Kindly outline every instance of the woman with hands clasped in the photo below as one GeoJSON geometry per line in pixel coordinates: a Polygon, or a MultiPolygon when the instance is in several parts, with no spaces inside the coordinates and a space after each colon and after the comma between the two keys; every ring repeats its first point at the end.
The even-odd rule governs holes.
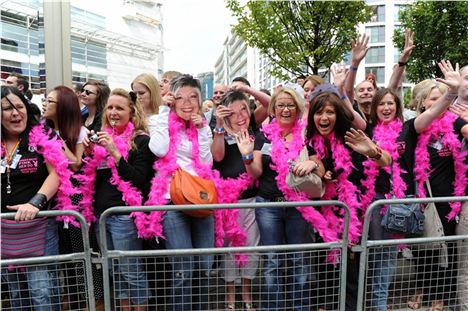
{"type": "MultiPolygon", "coordinates": [[[[292,89],[288,88],[282,88],[275,93],[271,100],[268,113],[276,118],[269,124],[263,126],[262,131],[258,133],[254,142],[246,130],[240,132],[236,139],[237,145],[242,156],[246,170],[251,176],[259,181],[256,202],[263,202],[304,201],[308,200],[307,196],[290,187],[286,182],[286,178],[289,173],[303,175],[314,172],[320,176],[323,176],[323,167],[320,162],[313,157],[309,157],[304,147],[303,130],[301,115],[303,108],[303,98],[292,89]]],[[[283,310],[287,305],[291,305],[294,310],[310,310],[309,291],[307,279],[311,273],[308,255],[300,252],[283,254],[272,252],[266,254],[263,272],[262,309],[271,310],[283,310]],[[291,283],[285,289],[280,276],[286,260],[290,261],[291,283]]],[[[310,242],[312,226],[329,241],[338,238],[326,229],[326,221],[314,208],[308,207],[296,208],[258,208],[254,211],[259,228],[261,244],[266,245],[297,244],[310,242]]]]}
{"type": "MultiPolygon", "coordinates": [[[[253,179],[248,177],[244,163],[252,160],[241,155],[250,153],[245,148],[253,142],[252,136],[255,126],[255,119],[254,114],[250,112],[248,97],[241,91],[228,91],[223,97],[216,111],[216,126],[214,130],[214,137],[211,149],[214,161],[213,168],[219,171],[222,178],[231,179],[230,186],[231,191],[235,191],[234,186],[240,186],[240,192],[232,203],[254,203],[257,191],[253,183],[253,179]]],[[[252,305],[251,288],[251,283],[256,274],[259,258],[258,254],[254,253],[248,256],[248,262],[246,266],[240,268],[236,267],[234,256],[230,254],[225,255],[223,261],[224,271],[224,278],[227,286],[226,305],[226,310],[235,310],[235,279],[240,276],[242,280],[242,296],[245,306],[245,310],[255,310],[252,305]]],[[[258,227],[256,222],[254,209],[223,210],[223,224],[227,227],[233,222],[237,222],[248,238],[244,246],[258,246],[260,238],[258,227]]],[[[225,232],[232,232],[231,228],[223,228],[225,232]]]]}
{"type": "MultiPolygon", "coordinates": [[[[145,195],[145,185],[148,185],[153,174],[149,168],[154,161],[154,156],[148,148],[149,137],[146,133],[146,122],[142,108],[136,100],[136,96],[122,89],[114,89],[111,93],[103,111],[102,130],[84,140],[84,144],[92,155],[89,162],[84,166],[82,212],[87,217],[93,217],[97,222],[95,228],[96,234],[99,239],[99,217],[106,209],[116,206],[142,206],[145,195]]],[[[115,296],[123,310],[130,310],[133,305],[133,310],[145,310],[149,295],[148,284],[145,271],[141,260],[136,257],[129,257],[120,260],[118,266],[110,270],[114,271],[115,296]]],[[[106,224],[108,249],[113,250],[142,250],[142,242],[138,237],[137,228],[132,217],[128,215],[113,215],[107,218],[106,224]]]]}

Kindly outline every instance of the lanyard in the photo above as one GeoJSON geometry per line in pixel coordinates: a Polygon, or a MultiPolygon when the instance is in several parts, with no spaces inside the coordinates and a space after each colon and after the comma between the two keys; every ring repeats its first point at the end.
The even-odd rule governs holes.
{"type": "Polygon", "coordinates": [[[10,166],[14,158],[18,151],[19,145],[21,141],[22,140],[18,140],[17,142],[10,153],[8,151],[5,143],[3,143],[3,145],[5,152],[6,167],[7,181],[7,185],[6,190],[7,194],[11,194],[11,190],[10,173],[10,166]]]}

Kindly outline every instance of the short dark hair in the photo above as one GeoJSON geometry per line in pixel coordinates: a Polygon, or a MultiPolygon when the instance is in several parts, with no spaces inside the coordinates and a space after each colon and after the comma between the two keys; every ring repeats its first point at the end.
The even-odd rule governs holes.
{"type": "Polygon", "coordinates": [[[341,100],[335,93],[325,92],[321,93],[312,99],[308,116],[308,123],[306,135],[307,140],[311,139],[315,133],[318,133],[318,130],[315,125],[314,118],[314,114],[324,108],[328,104],[334,107],[336,115],[336,121],[334,130],[334,134],[337,139],[343,141],[346,133],[352,126],[352,117],[349,112],[344,109],[344,105],[341,100]]]}
{"type": "MultiPolygon", "coordinates": [[[[26,108],[27,114],[27,122],[26,129],[21,135],[21,147],[27,147],[29,143],[29,133],[32,127],[39,123],[34,114],[32,105],[35,104],[30,104],[21,92],[16,87],[8,86],[1,86],[1,99],[5,98],[9,95],[12,94],[18,97],[22,101],[26,108]]],[[[2,130],[4,136],[5,132],[2,123],[2,130]]],[[[13,110],[17,108],[13,106],[13,110]]],[[[8,99],[7,97],[8,102],[10,102],[8,99]]]]}
{"type": "Polygon", "coordinates": [[[226,106],[226,107],[231,103],[237,100],[244,100],[248,103],[249,102],[248,98],[243,92],[235,90],[227,92],[222,98],[221,101],[221,105],[226,106]]]}
{"type": "Polygon", "coordinates": [[[29,82],[27,78],[23,75],[17,72],[13,72],[9,75],[17,78],[17,84],[23,86],[23,93],[26,93],[29,89],[29,82]]]}
{"type": "Polygon", "coordinates": [[[240,77],[236,77],[232,80],[232,84],[234,82],[241,82],[249,86],[249,87],[251,86],[249,81],[246,78],[242,77],[238,76],[240,77]]]}
{"type": "Polygon", "coordinates": [[[377,124],[379,120],[378,121],[377,113],[376,111],[379,104],[385,95],[390,94],[394,97],[394,100],[396,104],[396,118],[397,118],[401,121],[403,121],[403,109],[402,105],[401,100],[398,95],[395,91],[389,88],[382,88],[378,89],[373,98],[371,103],[370,118],[370,122],[373,124],[377,124]]]}

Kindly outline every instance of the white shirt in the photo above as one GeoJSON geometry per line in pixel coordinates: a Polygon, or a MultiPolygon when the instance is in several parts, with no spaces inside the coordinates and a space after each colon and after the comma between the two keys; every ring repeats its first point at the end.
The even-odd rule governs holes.
{"type": "MultiPolygon", "coordinates": [[[[153,125],[149,126],[150,136],[149,148],[159,158],[163,157],[167,154],[169,147],[169,132],[168,125],[170,108],[166,106],[160,106],[158,115],[151,116],[153,125]]],[[[178,166],[193,175],[198,176],[192,165],[192,144],[188,139],[186,132],[183,130],[180,134],[180,142],[176,150],[176,159],[178,166]]],[[[212,133],[208,125],[198,130],[199,151],[200,161],[202,163],[212,163],[213,159],[211,153],[212,133]]],[[[170,182],[167,186],[165,198],[170,198],[169,191],[170,182]]]]}

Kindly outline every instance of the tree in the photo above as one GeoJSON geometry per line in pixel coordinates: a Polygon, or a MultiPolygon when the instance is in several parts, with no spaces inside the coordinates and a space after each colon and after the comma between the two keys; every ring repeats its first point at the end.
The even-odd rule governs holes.
{"type": "Polygon", "coordinates": [[[270,59],[272,66],[271,75],[286,79],[285,72],[298,76],[302,74],[318,74],[319,68],[328,68],[335,62],[340,62],[351,48],[351,40],[356,37],[356,24],[368,21],[372,10],[362,1],[327,2],[323,1],[249,1],[244,5],[240,5],[239,0],[227,0],[227,6],[237,19],[238,24],[233,26],[234,33],[242,39],[248,46],[257,48],[270,59]]]}
{"type": "Polygon", "coordinates": [[[404,33],[402,29],[409,28],[413,30],[415,47],[413,51],[407,67],[407,76],[410,81],[416,83],[428,78],[440,77],[442,74],[436,63],[443,59],[451,60],[452,64],[458,62],[462,65],[466,65],[468,60],[468,30],[467,26],[468,16],[468,2],[464,1],[418,1],[400,12],[401,29],[396,29],[394,35],[394,42],[398,48],[402,48],[404,44],[404,33]]]}

